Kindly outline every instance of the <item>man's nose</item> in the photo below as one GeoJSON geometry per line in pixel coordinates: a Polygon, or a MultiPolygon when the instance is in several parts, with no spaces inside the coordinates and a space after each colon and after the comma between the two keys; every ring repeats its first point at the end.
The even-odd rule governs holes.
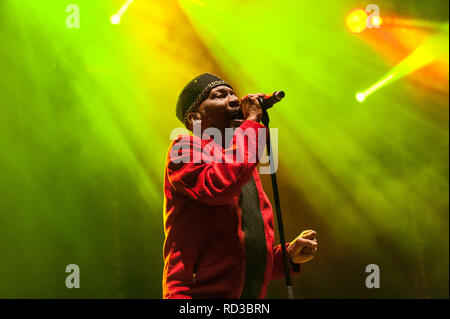
{"type": "Polygon", "coordinates": [[[235,97],[234,97],[230,98],[230,99],[228,104],[230,108],[236,108],[240,107],[240,102],[239,98],[235,97]]]}

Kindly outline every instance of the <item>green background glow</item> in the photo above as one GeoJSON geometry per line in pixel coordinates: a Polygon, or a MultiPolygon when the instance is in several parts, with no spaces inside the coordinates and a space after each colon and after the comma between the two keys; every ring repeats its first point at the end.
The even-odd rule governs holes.
{"type": "MultiPolygon", "coordinates": [[[[239,0],[153,1],[134,0],[118,25],[111,25],[110,18],[126,1],[60,1],[4,0],[0,2],[0,73],[0,298],[161,298],[163,226],[163,177],[170,132],[179,125],[174,112],[176,99],[184,84],[196,75],[206,71],[218,74],[233,83],[240,95],[284,89],[287,98],[271,113],[271,126],[279,130],[279,164],[278,177],[287,241],[294,238],[304,229],[312,228],[319,232],[320,254],[293,280],[298,298],[419,298],[448,297],[449,243],[448,199],[449,191],[448,68],[438,81],[429,74],[417,71],[375,92],[362,104],[355,100],[356,93],[370,86],[402,60],[391,61],[365,40],[367,35],[390,31],[384,27],[358,35],[348,32],[344,18],[352,9],[370,4],[358,1],[239,0]],[[381,269],[381,290],[365,288],[365,266],[375,262],[381,269]],[[81,289],[65,288],[65,266],[74,263],[81,267],[81,289]],[[72,2],[80,6],[80,29],[67,29],[65,7],[72,2]]],[[[448,22],[448,1],[383,1],[377,1],[382,13],[415,19],[448,22]]],[[[283,279],[272,284],[267,297],[285,298],[283,279]]],[[[262,176],[267,195],[272,196],[270,177],[262,176]]],[[[448,66],[448,54],[429,67],[448,66]]]]}

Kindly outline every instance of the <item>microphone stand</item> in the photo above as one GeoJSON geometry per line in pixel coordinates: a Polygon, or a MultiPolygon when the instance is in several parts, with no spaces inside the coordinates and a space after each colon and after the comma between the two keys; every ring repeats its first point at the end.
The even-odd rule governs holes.
{"type": "Polygon", "coordinates": [[[270,121],[267,109],[263,108],[263,112],[262,121],[263,125],[267,127],[267,139],[266,144],[269,160],[271,172],[271,178],[272,182],[275,205],[278,225],[283,262],[285,275],[285,279],[288,297],[290,299],[294,299],[294,290],[292,285],[286,251],[286,247],[284,231],[282,219],[280,203],[277,184],[276,174],[274,165],[273,161],[273,157],[271,143],[270,138],[269,121],[270,121]]]}

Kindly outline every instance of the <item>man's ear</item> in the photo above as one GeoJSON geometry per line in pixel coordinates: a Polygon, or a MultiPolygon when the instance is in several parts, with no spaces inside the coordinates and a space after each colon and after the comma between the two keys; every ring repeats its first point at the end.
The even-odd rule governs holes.
{"type": "Polygon", "coordinates": [[[191,131],[193,130],[193,122],[196,120],[200,120],[201,122],[201,117],[200,113],[196,112],[191,112],[186,115],[186,124],[187,128],[191,131]]]}

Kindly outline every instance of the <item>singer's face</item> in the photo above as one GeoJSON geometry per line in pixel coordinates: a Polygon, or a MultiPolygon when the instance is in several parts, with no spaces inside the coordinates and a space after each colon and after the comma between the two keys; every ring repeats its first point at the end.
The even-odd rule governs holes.
{"type": "Polygon", "coordinates": [[[210,93],[206,100],[202,103],[198,109],[202,123],[202,129],[213,127],[217,128],[222,131],[228,127],[237,127],[243,122],[243,116],[241,110],[241,103],[239,99],[231,88],[227,86],[219,86],[210,90],[210,93]]]}

